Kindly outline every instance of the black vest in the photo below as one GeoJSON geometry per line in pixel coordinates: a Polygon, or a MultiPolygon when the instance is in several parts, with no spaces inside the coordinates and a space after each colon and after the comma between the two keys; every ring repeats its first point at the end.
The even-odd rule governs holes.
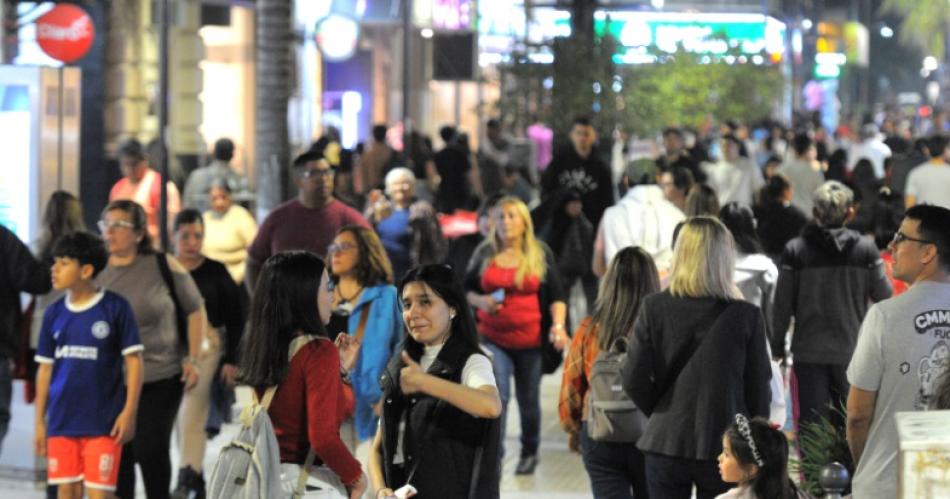
{"type": "MultiPolygon", "coordinates": [[[[380,382],[383,393],[383,401],[381,422],[383,465],[386,484],[394,489],[406,484],[406,477],[415,462],[419,464],[410,482],[418,491],[416,499],[443,498],[495,499],[499,497],[500,463],[500,419],[485,419],[472,416],[443,401],[421,393],[406,396],[399,390],[399,372],[404,365],[398,351],[389,362],[380,382]],[[403,454],[406,463],[398,465],[392,464],[398,440],[399,422],[406,421],[403,454]],[[476,474],[474,486],[471,481],[476,474]]],[[[460,384],[462,369],[469,356],[480,352],[450,336],[427,373],[460,384]]]]}

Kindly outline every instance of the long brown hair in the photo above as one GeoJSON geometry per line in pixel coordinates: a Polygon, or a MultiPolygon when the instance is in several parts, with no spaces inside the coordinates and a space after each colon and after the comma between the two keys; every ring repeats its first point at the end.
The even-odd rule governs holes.
{"type": "Polygon", "coordinates": [[[612,260],[601,282],[592,318],[593,323],[597,326],[598,347],[602,350],[609,350],[617,338],[628,337],[637,316],[644,297],[660,290],[658,271],[650,254],[639,247],[626,247],[619,251],[612,260]]]}
{"type": "Polygon", "coordinates": [[[43,226],[37,247],[38,255],[41,261],[46,262],[52,259],[52,250],[55,243],[61,237],[72,232],[83,231],[87,228],[83,220],[82,207],[77,197],[70,192],[58,190],[51,195],[45,207],[43,218],[43,226]]]}
{"type": "MultiPolygon", "coordinates": [[[[357,243],[359,254],[359,258],[356,264],[356,279],[362,286],[371,286],[383,283],[393,284],[394,279],[391,262],[376,232],[361,226],[353,225],[348,225],[339,229],[336,234],[338,236],[343,233],[349,233],[353,236],[357,243]]],[[[331,266],[326,267],[334,283],[338,282],[340,276],[332,275],[331,266]]]]}

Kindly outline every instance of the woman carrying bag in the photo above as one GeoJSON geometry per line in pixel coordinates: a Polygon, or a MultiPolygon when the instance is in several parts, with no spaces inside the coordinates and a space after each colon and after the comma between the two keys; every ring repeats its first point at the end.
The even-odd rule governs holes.
{"type": "Polygon", "coordinates": [[[272,423],[280,451],[282,489],[286,492],[295,491],[302,464],[313,463],[306,472],[351,499],[359,499],[368,485],[359,464],[340,438],[340,425],[352,412],[353,392],[344,382],[347,367],[352,366],[356,349],[342,336],[340,350],[326,337],[324,322],[329,318],[330,294],[325,263],[314,254],[303,251],[277,253],[266,261],[253,296],[249,327],[243,338],[240,359],[240,381],[254,388],[259,400],[263,400],[268,388],[277,386],[267,410],[272,423]]]}

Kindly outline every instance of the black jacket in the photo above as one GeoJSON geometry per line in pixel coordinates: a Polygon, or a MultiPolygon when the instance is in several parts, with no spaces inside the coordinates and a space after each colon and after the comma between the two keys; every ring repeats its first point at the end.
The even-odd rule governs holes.
{"type": "Polygon", "coordinates": [[[614,191],[612,183],[612,175],[609,168],[597,155],[595,150],[586,158],[582,158],[571,148],[563,151],[554,157],[544,172],[541,179],[541,198],[545,199],[562,189],[573,189],[581,193],[584,214],[594,227],[597,227],[605,210],[614,204],[614,191]]]}
{"type": "Polygon", "coordinates": [[[19,240],[18,236],[0,224],[0,357],[11,358],[16,354],[19,343],[19,333],[21,313],[20,292],[38,295],[44,294],[52,288],[49,267],[35,259],[28,248],[19,240]]]}
{"type": "MultiPolygon", "coordinates": [[[[405,484],[407,480],[418,490],[417,499],[444,498],[495,499],[499,497],[500,468],[500,419],[485,419],[474,417],[447,403],[423,394],[405,395],[400,391],[399,376],[404,363],[398,351],[390,360],[380,380],[384,401],[380,423],[383,468],[386,484],[395,489],[405,484]],[[393,464],[398,438],[399,427],[402,420],[406,422],[402,453],[406,460],[405,466],[393,464]],[[418,464],[412,478],[407,477],[417,459],[418,464]]],[[[460,382],[463,367],[469,356],[482,353],[451,336],[427,372],[436,376],[456,383],[460,382]]]]}
{"type": "Polygon", "coordinates": [[[793,205],[770,201],[754,206],[754,212],[757,223],[756,230],[765,252],[778,265],[780,261],[781,254],[788,242],[801,234],[802,229],[806,226],[808,218],[801,210],[793,205]]]}
{"type": "Polygon", "coordinates": [[[782,255],[774,305],[773,334],[771,341],[773,356],[784,357],[785,336],[792,318],[796,318],[791,350],[796,362],[843,365],[849,363],[855,347],[858,331],[871,302],[890,298],[893,286],[886,276],[882,259],[874,242],[847,228],[826,228],[810,223],[798,237],[788,243],[782,255]]]}
{"type": "Polygon", "coordinates": [[[623,373],[623,388],[631,399],[649,418],[643,434],[636,444],[641,450],[673,457],[713,461],[721,450],[722,434],[738,414],[767,417],[769,413],[771,368],[768,356],[764,319],[757,306],[741,301],[727,301],[714,298],[673,297],[668,290],[646,297],[638,316],[623,373]]]}

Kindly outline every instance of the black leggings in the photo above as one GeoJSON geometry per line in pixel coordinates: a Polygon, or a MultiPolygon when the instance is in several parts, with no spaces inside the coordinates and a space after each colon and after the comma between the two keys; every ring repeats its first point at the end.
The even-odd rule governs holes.
{"type": "Polygon", "coordinates": [[[136,423],[136,431],[134,439],[123,447],[117,486],[117,496],[122,499],[135,499],[135,462],[140,465],[147,499],[168,499],[171,485],[170,440],[173,426],[183,394],[183,386],[178,375],[171,378],[145,383],[142,388],[136,423]]]}

